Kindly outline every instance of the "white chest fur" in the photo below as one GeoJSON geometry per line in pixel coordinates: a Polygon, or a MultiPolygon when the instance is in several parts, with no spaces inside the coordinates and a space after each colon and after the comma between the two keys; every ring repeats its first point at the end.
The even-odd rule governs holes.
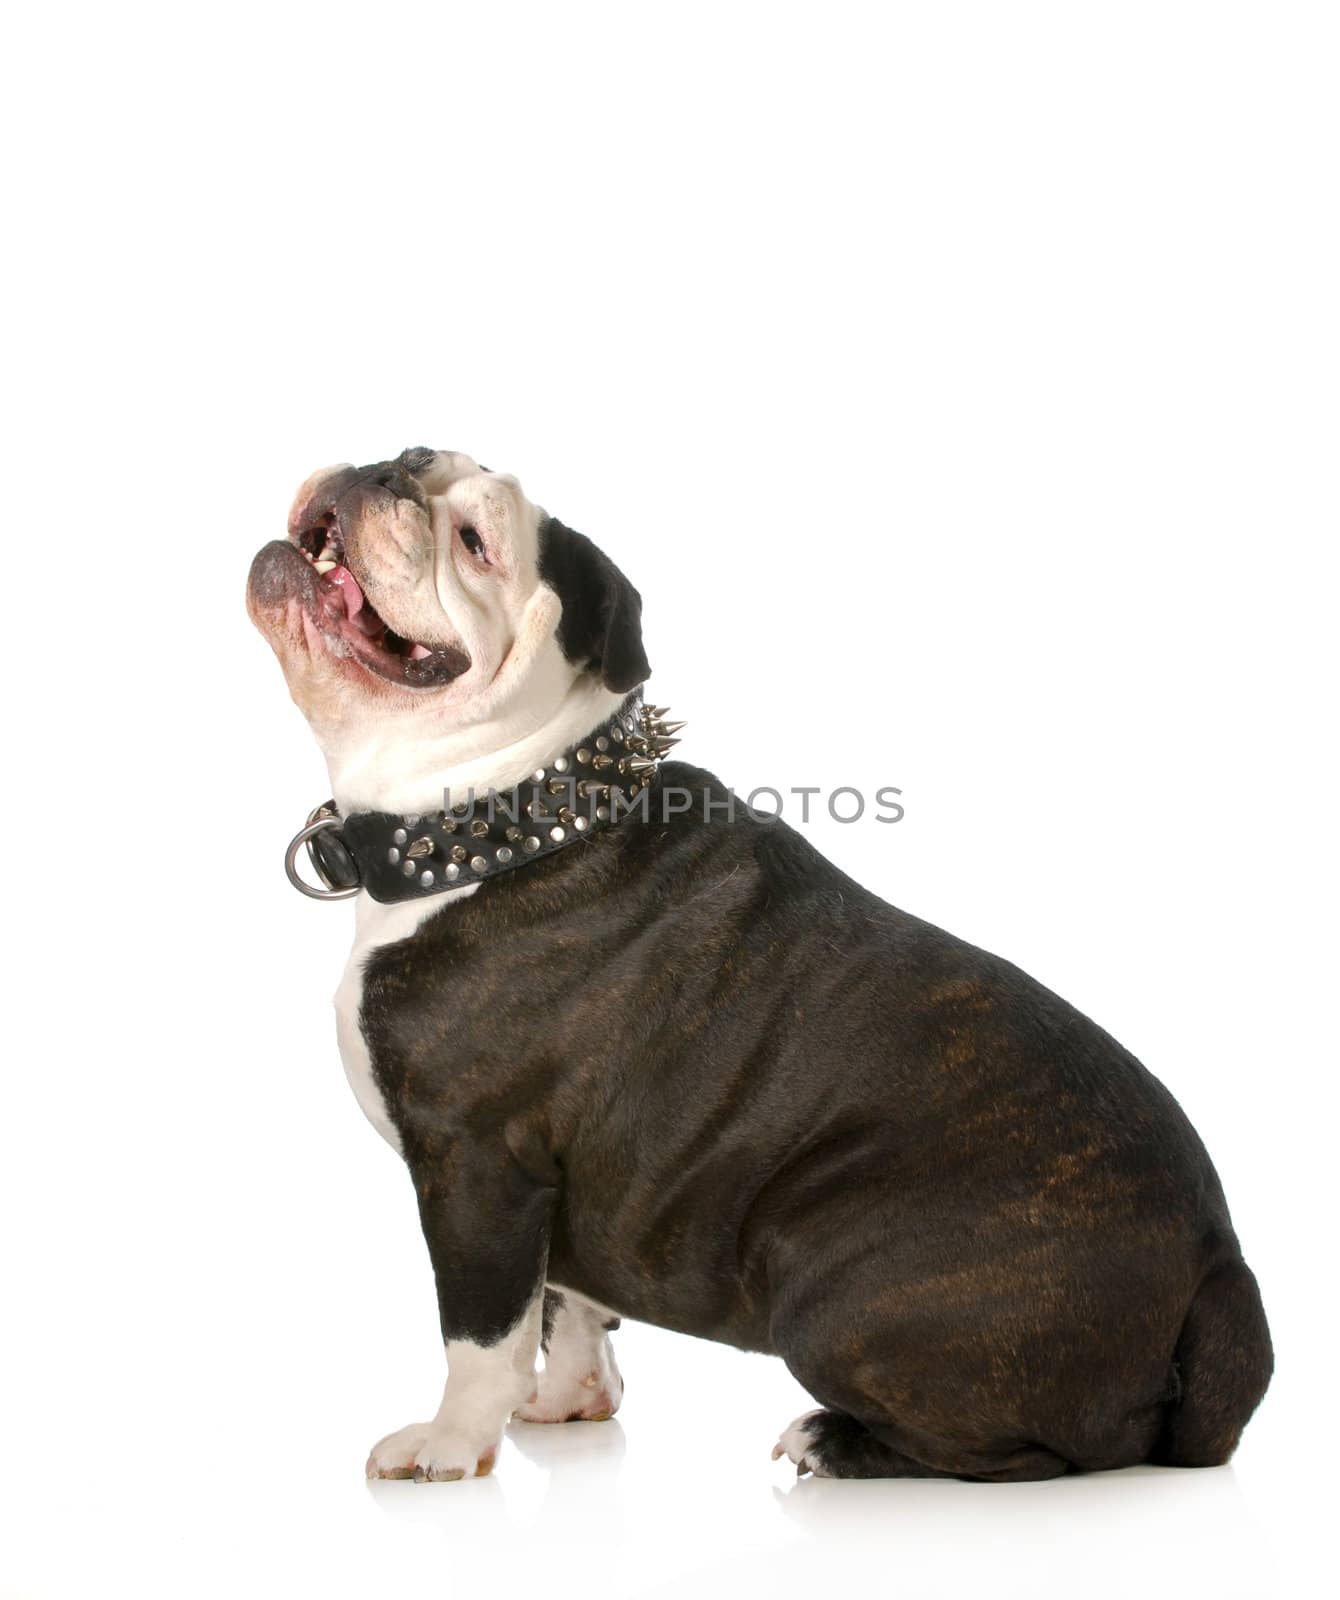
{"type": "Polygon", "coordinates": [[[426,917],[475,892],[478,886],[473,884],[422,899],[383,906],[364,893],[356,900],[356,927],[353,948],[334,999],[338,1042],[346,1076],[362,1110],[375,1128],[399,1152],[400,1142],[373,1074],[370,1054],[360,1023],[364,969],[369,956],[379,947],[409,937],[426,917]]]}

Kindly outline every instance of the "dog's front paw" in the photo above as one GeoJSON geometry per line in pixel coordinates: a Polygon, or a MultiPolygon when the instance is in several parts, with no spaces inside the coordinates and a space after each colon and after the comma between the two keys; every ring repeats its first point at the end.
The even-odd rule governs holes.
{"type": "Polygon", "coordinates": [[[513,1414],[518,1420],[540,1423],[558,1423],[582,1420],[597,1421],[608,1420],[618,1408],[623,1398],[624,1383],[607,1340],[605,1350],[597,1355],[590,1366],[580,1371],[566,1370],[560,1367],[546,1367],[539,1377],[536,1393],[532,1399],[518,1407],[513,1414]]]}
{"type": "Polygon", "coordinates": [[[797,1476],[811,1473],[818,1477],[830,1475],[816,1452],[814,1435],[809,1426],[813,1420],[825,1414],[822,1408],[816,1408],[795,1419],[783,1432],[772,1452],[772,1458],[777,1461],[785,1454],[797,1467],[797,1476]]]}
{"type": "Polygon", "coordinates": [[[418,1481],[451,1481],[474,1476],[485,1477],[494,1467],[500,1439],[472,1435],[467,1431],[434,1422],[410,1425],[386,1437],[373,1447],[366,1466],[366,1476],[370,1479],[414,1479],[418,1481]]]}

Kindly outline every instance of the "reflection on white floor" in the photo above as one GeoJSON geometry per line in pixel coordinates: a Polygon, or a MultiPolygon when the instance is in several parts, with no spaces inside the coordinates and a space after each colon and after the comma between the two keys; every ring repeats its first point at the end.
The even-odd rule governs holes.
{"type": "Polygon", "coordinates": [[[360,1473],[369,1442],[409,1419],[387,1404],[436,1381],[429,1370],[345,1370],[348,1347],[312,1355],[315,1373],[292,1366],[254,1372],[200,1409],[183,1403],[173,1430],[47,1441],[52,1457],[41,1471],[7,1458],[0,1509],[7,1528],[0,1591],[20,1595],[395,1595],[576,1597],[741,1596],[768,1593],[836,1594],[850,1582],[863,1594],[1035,1596],[1039,1593],[1253,1596],[1307,1592],[1286,1570],[1303,1501],[1273,1460],[1270,1411],[1257,1422],[1234,1468],[1210,1472],[1145,1469],[1031,1485],[797,1480],[789,1463],[769,1460],[777,1431],[809,1402],[780,1364],[627,1324],[617,1338],[628,1385],[625,1407],[614,1421],[556,1426],[513,1424],[492,1478],[451,1484],[367,1483],[360,1473]]]}

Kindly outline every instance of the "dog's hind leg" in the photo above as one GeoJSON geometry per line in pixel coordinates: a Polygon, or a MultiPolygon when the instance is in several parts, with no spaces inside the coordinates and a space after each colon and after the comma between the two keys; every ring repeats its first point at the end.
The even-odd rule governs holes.
{"type": "Polygon", "coordinates": [[[1068,1462],[1043,1447],[1024,1447],[992,1460],[965,1461],[961,1471],[934,1468],[881,1441],[868,1427],[849,1413],[821,1408],[802,1415],[786,1428],[772,1453],[775,1460],[785,1455],[796,1464],[798,1475],[811,1473],[817,1477],[842,1478],[938,1478],[971,1477],[986,1481],[1034,1481],[1057,1477],[1069,1470],[1068,1462]]]}
{"type": "Polygon", "coordinates": [[[513,1412],[522,1421],[553,1423],[583,1420],[598,1421],[611,1417],[622,1400],[624,1386],[608,1333],[617,1327],[620,1320],[606,1309],[571,1290],[548,1285],[545,1292],[541,1347],[546,1358],[535,1396],[513,1412]]]}
{"type": "Polygon", "coordinates": [[[785,1455],[797,1466],[797,1475],[836,1478],[934,1477],[952,1476],[927,1467],[881,1443],[860,1421],[845,1412],[817,1408],[801,1415],[784,1430],[772,1453],[774,1461],[785,1455]]]}

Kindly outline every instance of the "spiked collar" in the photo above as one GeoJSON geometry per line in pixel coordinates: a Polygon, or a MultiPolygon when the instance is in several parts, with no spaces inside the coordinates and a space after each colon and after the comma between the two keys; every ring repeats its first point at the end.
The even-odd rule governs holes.
{"type": "Polygon", "coordinates": [[[342,818],[332,800],[316,808],[288,846],[285,863],[288,879],[303,893],[316,899],[344,899],[364,889],[381,904],[424,898],[505,873],[585,839],[631,815],[647,816],[647,786],[661,758],[679,741],[674,736],[684,723],[667,721],[667,708],[644,705],[637,691],[606,722],[531,773],[516,789],[459,797],[445,793],[443,810],[431,814],[355,813],[342,818]],[[295,857],[303,845],[324,888],[313,887],[298,874],[295,857]]]}

